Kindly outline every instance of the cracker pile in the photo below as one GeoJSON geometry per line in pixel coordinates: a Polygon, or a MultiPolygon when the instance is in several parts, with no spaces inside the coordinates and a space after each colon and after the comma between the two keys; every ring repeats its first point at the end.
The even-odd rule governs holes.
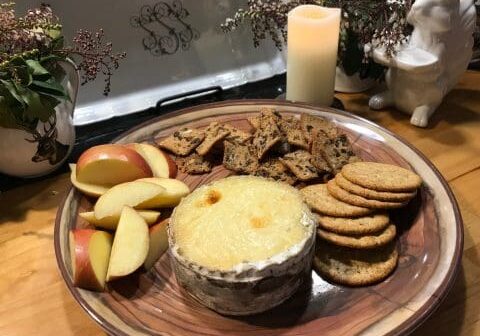
{"type": "Polygon", "coordinates": [[[224,167],[237,173],[255,175],[282,181],[292,185],[298,182],[311,182],[318,179],[325,180],[339,172],[346,163],[361,161],[353,152],[350,142],[345,134],[340,134],[334,124],[319,117],[306,114],[302,114],[300,119],[290,116],[282,115],[273,109],[263,108],[258,115],[248,119],[253,128],[253,133],[245,132],[230,125],[213,122],[205,129],[181,128],[171,135],[157,142],[160,147],[169,151],[175,155],[177,165],[182,172],[189,174],[201,174],[208,173],[218,164],[214,159],[223,158],[222,163],[224,167]]]}
{"type": "Polygon", "coordinates": [[[392,165],[370,162],[354,162],[346,165],[336,174],[335,178],[324,184],[317,184],[306,187],[301,190],[306,202],[317,215],[318,226],[317,231],[318,240],[317,251],[314,261],[314,267],[323,276],[336,283],[353,286],[368,285],[385,279],[395,268],[398,260],[398,253],[395,240],[396,232],[396,226],[390,222],[387,210],[405,206],[415,195],[422,182],[418,175],[406,169],[392,165]]]}

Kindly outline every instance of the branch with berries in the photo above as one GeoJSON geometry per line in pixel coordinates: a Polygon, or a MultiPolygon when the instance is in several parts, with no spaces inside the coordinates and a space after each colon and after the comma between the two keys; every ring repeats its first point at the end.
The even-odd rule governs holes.
{"type": "Polygon", "coordinates": [[[73,38],[73,46],[61,49],[57,51],[75,59],[80,59],[77,63],[77,68],[80,72],[82,80],[81,85],[85,84],[96,79],[99,73],[103,74],[105,83],[104,94],[108,96],[111,86],[111,80],[114,70],[118,69],[120,60],[126,57],[126,52],[113,54],[111,42],[103,42],[104,34],[103,28],[94,33],[84,30],[78,31],[77,36],[73,38]]]}

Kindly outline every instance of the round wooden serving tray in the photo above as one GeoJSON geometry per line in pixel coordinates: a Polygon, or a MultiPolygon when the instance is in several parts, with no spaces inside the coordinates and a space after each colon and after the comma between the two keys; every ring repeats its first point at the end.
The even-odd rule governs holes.
{"type": "MultiPolygon", "coordinates": [[[[109,285],[105,293],[97,293],[73,287],[68,240],[69,229],[89,226],[76,213],[92,208],[93,201],[72,188],[59,208],[55,228],[55,247],[58,264],[69,290],[89,315],[111,334],[120,335],[263,335],[346,335],[355,334],[378,335],[396,335],[410,332],[431,314],[451,287],[459,267],[463,242],[463,229],[461,217],[454,197],[446,182],[433,165],[419,152],[399,137],[371,122],[342,111],[273,100],[243,100],[224,102],[193,107],[160,117],[133,129],[115,140],[119,143],[142,142],[167,135],[181,126],[203,127],[213,121],[228,122],[242,129],[250,129],[246,118],[258,112],[261,107],[272,107],[283,113],[311,113],[331,120],[349,136],[357,153],[365,160],[391,163],[413,169],[423,178],[424,184],[417,197],[406,207],[391,214],[399,229],[399,244],[400,256],[398,268],[387,280],[376,285],[362,288],[350,288],[328,283],[312,271],[311,280],[288,301],[275,309],[259,315],[237,318],[219,315],[196,302],[179,287],[171,270],[167,252],[150,272],[139,272],[109,285]]],[[[178,175],[192,188],[230,174],[222,167],[216,167],[211,174],[198,176],[178,175]]]]}

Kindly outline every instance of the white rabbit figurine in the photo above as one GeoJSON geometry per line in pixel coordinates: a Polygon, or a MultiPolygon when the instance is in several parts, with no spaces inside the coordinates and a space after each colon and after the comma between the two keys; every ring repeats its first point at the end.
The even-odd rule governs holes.
{"type": "Polygon", "coordinates": [[[451,90],[467,67],[472,56],[473,34],[475,27],[476,14],[473,0],[416,0],[407,16],[407,20],[414,28],[408,42],[392,57],[388,57],[383,49],[375,49],[373,53],[375,61],[389,67],[386,76],[388,90],[372,97],[369,102],[369,106],[373,109],[382,109],[388,106],[394,106],[404,112],[412,115],[410,120],[411,124],[421,127],[426,127],[430,117],[441,103],[445,95],[451,90]]]}

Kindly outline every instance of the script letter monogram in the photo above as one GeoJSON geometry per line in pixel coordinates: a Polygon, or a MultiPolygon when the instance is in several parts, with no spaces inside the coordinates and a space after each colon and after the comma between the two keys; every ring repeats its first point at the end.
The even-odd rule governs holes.
{"type": "Polygon", "coordinates": [[[140,8],[140,12],[138,16],[133,16],[130,21],[131,25],[136,28],[140,28],[144,30],[146,34],[142,41],[143,47],[155,56],[175,54],[179,49],[186,50],[190,47],[191,42],[199,39],[200,33],[184,20],[190,15],[179,0],[175,0],[170,5],[166,2],[159,2],[153,6],[145,5],[140,8]]]}

